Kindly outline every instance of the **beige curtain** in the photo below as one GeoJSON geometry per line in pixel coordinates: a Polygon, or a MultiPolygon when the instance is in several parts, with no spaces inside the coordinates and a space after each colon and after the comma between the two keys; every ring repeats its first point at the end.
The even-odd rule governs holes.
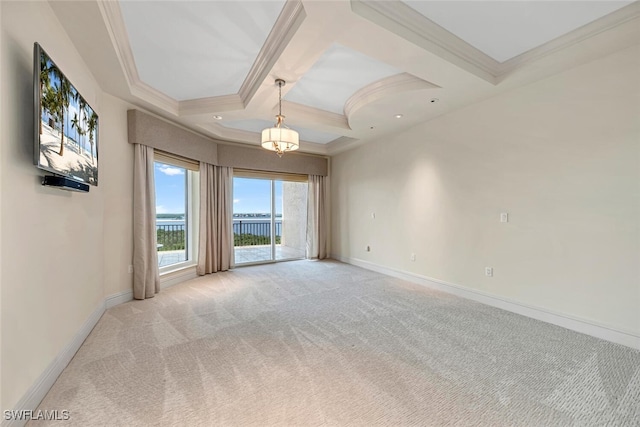
{"type": "Polygon", "coordinates": [[[318,175],[309,175],[308,180],[308,197],[307,220],[307,238],[306,257],[309,259],[325,259],[327,256],[327,228],[328,224],[327,217],[327,177],[318,175]]]}
{"type": "Polygon", "coordinates": [[[160,289],[157,252],[155,214],[154,154],[153,148],[135,143],[134,154],[134,175],[133,184],[134,188],[133,211],[133,233],[134,237],[133,248],[134,283],[133,295],[135,299],[152,298],[160,289]]]}
{"type": "Polygon", "coordinates": [[[199,236],[199,248],[197,268],[197,274],[202,275],[227,270],[233,266],[233,242],[232,219],[233,212],[232,201],[232,191],[233,169],[229,167],[220,167],[200,162],[200,213],[199,236]]]}

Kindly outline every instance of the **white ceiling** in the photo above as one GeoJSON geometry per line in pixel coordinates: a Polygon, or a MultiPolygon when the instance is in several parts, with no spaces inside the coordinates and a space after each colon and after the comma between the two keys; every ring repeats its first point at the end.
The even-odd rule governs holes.
{"type": "Polygon", "coordinates": [[[177,100],[184,100],[223,95],[237,92],[249,71],[253,62],[265,41],[284,5],[284,0],[263,1],[222,1],[218,2],[196,1],[120,1],[120,7],[140,78],[154,88],[177,100]]]}
{"type": "Polygon", "coordinates": [[[301,151],[330,155],[432,119],[445,113],[640,43],[640,3],[609,1],[404,1],[325,0],[232,1],[190,0],[174,1],[90,0],[81,2],[59,0],[49,3],[104,91],[210,137],[259,146],[260,128],[272,125],[277,110],[278,90],[273,80],[280,77],[288,82],[282,89],[285,124],[301,133],[301,151]]]}
{"type": "Polygon", "coordinates": [[[285,99],[289,101],[336,113],[343,114],[346,101],[356,92],[363,87],[382,79],[401,73],[400,70],[352,49],[333,43],[286,95],[285,99]]]}
{"type": "Polygon", "coordinates": [[[503,62],[563,35],[633,2],[631,1],[550,1],[404,1],[408,6],[499,62],[503,62]]]}

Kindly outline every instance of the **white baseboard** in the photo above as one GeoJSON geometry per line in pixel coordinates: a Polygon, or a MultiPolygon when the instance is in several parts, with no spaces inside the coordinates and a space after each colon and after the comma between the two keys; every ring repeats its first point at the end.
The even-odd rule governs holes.
{"type": "MultiPolygon", "coordinates": [[[[74,337],[27,391],[23,397],[19,400],[14,409],[16,411],[24,411],[35,410],[73,357],[102,316],[105,310],[133,300],[133,290],[121,292],[108,296],[94,311],[84,323],[74,337]]],[[[198,277],[194,266],[177,271],[168,273],[161,278],[161,289],[198,277]]],[[[20,427],[25,425],[28,420],[3,420],[2,427],[20,427]]]]}
{"type": "MultiPolygon", "coordinates": [[[[160,277],[160,284],[162,290],[188,280],[198,277],[195,270],[195,267],[190,267],[167,273],[160,277]]],[[[123,291],[109,296],[105,298],[106,309],[108,309],[133,300],[133,290],[123,291]]]]}
{"type": "Polygon", "coordinates": [[[333,254],[329,257],[339,261],[424,286],[442,291],[528,317],[546,322],[598,338],[640,350],[640,336],[630,332],[622,331],[606,326],[596,324],[590,321],[528,305],[512,300],[436,279],[383,266],[359,259],[339,256],[333,254]]]}
{"type": "MultiPolygon", "coordinates": [[[[67,366],[105,311],[105,302],[102,302],[87,319],[73,338],[44,371],[27,391],[23,397],[19,400],[14,409],[17,411],[24,411],[35,410],[44,398],[59,376],[67,366]]],[[[3,420],[2,426],[20,427],[25,425],[28,420],[14,420],[3,420]]]]}
{"type": "Polygon", "coordinates": [[[167,288],[183,282],[189,280],[199,277],[196,272],[196,266],[192,266],[183,269],[167,273],[161,276],[160,283],[161,290],[167,288]]]}
{"type": "Polygon", "coordinates": [[[129,291],[124,291],[119,293],[113,294],[105,298],[105,302],[106,310],[113,307],[133,300],[133,291],[131,290],[129,291]]]}

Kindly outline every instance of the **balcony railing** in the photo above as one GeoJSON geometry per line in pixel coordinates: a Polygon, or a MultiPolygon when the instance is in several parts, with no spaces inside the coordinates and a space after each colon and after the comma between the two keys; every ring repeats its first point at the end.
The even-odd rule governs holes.
{"type": "MultiPolygon", "coordinates": [[[[233,220],[234,246],[250,246],[270,244],[270,229],[271,225],[270,221],[242,220],[233,220]]],[[[172,251],[185,249],[185,226],[183,222],[176,224],[160,224],[156,226],[157,232],[157,237],[158,251],[172,251]]],[[[275,234],[276,244],[280,244],[282,231],[282,220],[275,220],[275,234]]]]}
{"type": "Polygon", "coordinates": [[[157,225],[157,237],[158,251],[164,251],[185,250],[185,229],[184,224],[172,224],[170,225],[157,225]]]}
{"type": "MultiPolygon", "coordinates": [[[[235,247],[242,246],[250,246],[270,244],[271,225],[270,221],[240,220],[233,220],[234,245],[235,247]]],[[[281,236],[282,220],[275,220],[275,236],[276,244],[279,244],[281,240],[281,236]]]]}

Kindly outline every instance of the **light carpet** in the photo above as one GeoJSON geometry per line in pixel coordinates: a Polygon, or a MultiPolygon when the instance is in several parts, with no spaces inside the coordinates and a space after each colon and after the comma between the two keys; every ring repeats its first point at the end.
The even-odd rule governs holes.
{"type": "Polygon", "coordinates": [[[126,303],[108,310],[40,405],[40,410],[69,410],[70,421],[32,422],[28,425],[101,426],[269,426],[273,425],[326,426],[418,425],[425,426],[636,426],[640,425],[640,352],[565,329],[335,261],[300,261],[234,269],[203,277],[164,290],[153,299],[126,303]]]}

